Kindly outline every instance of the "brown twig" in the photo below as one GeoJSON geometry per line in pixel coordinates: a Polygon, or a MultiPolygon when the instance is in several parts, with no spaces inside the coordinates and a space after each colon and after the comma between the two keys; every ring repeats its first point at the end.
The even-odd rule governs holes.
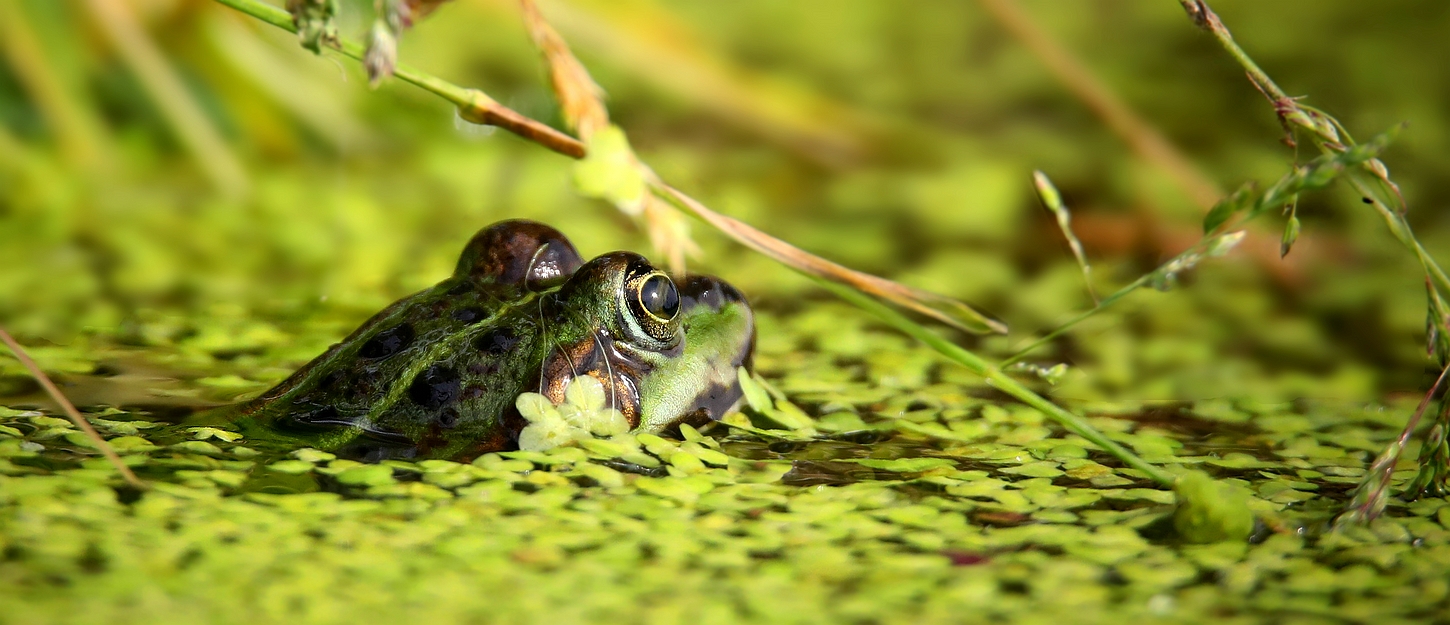
{"type": "Polygon", "coordinates": [[[42,387],[62,409],[70,420],[87,435],[106,458],[120,473],[127,483],[139,489],[147,488],[146,484],[137,477],[110,446],[62,393],[49,377],[44,373],[21,346],[4,329],[0,327],[0,341],[5,344],[42,387]]]}
{"type": "Polygon", "coordinates": [[[846,285],[873,296],[928,316],[955,327],[976,331],[1007,333],[1006,325],[983,315],[961,302],[946,296],[908,286],[849,268],[806,252],[740,221],[711,210],[703,204],[655,177],[649,180],[651,187],[678,206],[687,210],[747,247],[803,273],[846,285]]]}
{"type": "Polygon", "coordinates": [[[1084,65],[1048,35],[1012,0],[981,0],[982,5],[1047,67],[1050,72],[1141,157],[1162,169],[1197,204],[1204,210],[1211,208],[1223,195],[1222,191],[1160,133],[1110,90],[1084,65]]]}
{"type": "Polygon", "coordinates": [[[536,46],[545,57],[549,67],[553,90],[560,103],[562,113],[566,122],[586,143],[595,132],[609,125],[608,111],[603,102],[603,91],[573,54],[567,44],[542,16],[533,0],[519,0],[525,24],[536,46]]]}
{"type": "MultiPolygon", "coordinates": [[[[538,144],[556,152],[577,159],[583,159],[587,153],[585,146],[577,139],[504,106],[482,92],[475,89],[466,89],[467,102],[456,102],[459,116],[463,119],[472,123],[497,126],[524,139],[538,144]]],[[[395,73],[397,77],[407,80],[402,74],[408,68],[400,66],[395,73]]]]}
{"type": "MultiPolygon", "coordinates": [[[[811,254],[739,221],[716,212],[661,180],[650,168],[631,155],[638,174],[648,185],[651,193],[698,217],[747,247],[802,273],[840,283],[964,330],[1005,333],[1007,327],[955,299],[854,270],[811,254]]],[[[525,23],[536,45],[547,61],[554,90],[560,101],[566,123],[587,142],[598,131],[609,125],[608,113],[602,99],[602,92],[559,34],[544,19],[533,0],[519,0],[525,23]]],[[[673,262],[682,264],[683,253],[692,243],[678,235],[676,211],[646,210],[643,214],[653,241],[673,262]]],[[[644,207],[658,207],[646,198],[644,207]]]]}

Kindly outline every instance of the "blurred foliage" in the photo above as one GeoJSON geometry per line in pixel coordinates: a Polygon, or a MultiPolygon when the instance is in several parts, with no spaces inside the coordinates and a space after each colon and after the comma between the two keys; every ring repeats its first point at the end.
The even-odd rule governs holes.
{"type": "MultiPolygon", "coordinates": [[[[352,579],[341,601],[360,601],[429,566],[445,587],[406,586],[414,599],[390,614],[477,615],[479,595],[455,567],[464,558],[508,604],[502,622],[609,578],[609,567],[666,566],[632,592],[713,588],[688,557],[705,552],[757,615],[806,614],[847,588],[880,590],[829,614],[865,620],[908,604],[949,621],[990,600],[1004,618],[1052,600],[1051,614],[1081,616],[1081,606],[1118,605],[1126,616],[1237,614],[1240,609],[1330,619],[1329,594],[1366,616],[1389,600],[1408,618],[1444,608],[1445,500],[1393,505],[1382,526],[1311,545],[1289,533],[1260,544],[1178,549],[1140,538],[1166,497],[1095,461],[1032,410],[983,404],[981,382],[825,297],[789,272],[696,226],[703,253],[690,267],[728,278],[761,309],[760,371],[831,433],[877,428],[925,446],[775,451],[764,441],[740,441],[708,507],[690,483],[626,480],[608,497],[660,543],[597,551],[535,526],[575,500],[606,497],[579,484],[614,477],[534,472],[522,465],[398,468],[401,473],[469,474],[469,479],[396,483],[378,470],[339,466],[373,494],[358,498],[219,498],[266,474],[236,453],[224,429],[182,442],[148,432],[109,432],[173,475],[133,513],[109,500],[64,426],[2,411],[0,541],[42,555],[3,569],[4,579],[84,580],[96,553],[112,554],[112,581],[87,609],[110,619],[133,570],[171,578],[170,597],[200,592],[230,577],[256,546],[280,535],[297,549],[276,556],[289,581],[317,573],[352,579]],[[839,479],[840,464],[796,465],[825,476],[741,493],[753,460],[865,460],[872,473],[839,479]],[[427,542],[482,517],[496,544],[427,542]],[[749,536],[715,537],[722,514],[749,536]],[[772,505],[763,517],[735,498],[754,496],[772,505]],[[902,489],[882,473],[900,470],[916,485],[902,489]],[[844,571],[797,583],[800,570],[844,571]],[[323,526],[343,534],[308,547],[323,526]],[[833,492],[800,486],[855,481],[833,492]],[[358,541],[381,545],[378,551],[347,552],[358,541]],[[839,549],[846,526],[861,540],[839,549]]],[[[376,310],[447,275],[463,242],[484,224],[514,216],[549,222],[567,233],[586,256],[648,244],[625,216],[575,193],[570,159],[456,117],[447,103],[392,80],[372,92],[358,63],[301,49],[295,37],[204,0],[11,0],[0,3],[0,318],[85,407],[199,405],[260,391],[337,340],[376,310]]],[[[1071,212],[1098,293],[1111,293],[1197,241],[1204,207],[1098,120],[977,2],[918,6],[865,2],[576,0],[539,3],[609,95],[612,119],[656,172],[713,207],[832,260],[966,300],[1008,322],[1012,335],[976,340],[975,349],[1000,357],[1093,303],[1072,252],[1031,187],[1034,169],[1051,177],[1071,212]]],[[[1071,366],[1048,391],[1154,462],[1219,463],[1266,511],[1303,513],[1296,522],[1321,523],[1408,414],[1406,398],[1427,388],[1422,272],[1354,193],[1341,185],[1300,199],[1301,237],[1280,261],[1278,223],[1261,223],[1233,255],[1200,265],[1171,292],[1138,291],[1029,359],[1032,367],[1071,366]],[[1117,402],[1194,400],[1188,407],[1212,426],[1137,424],[1117,402]]],[[[1285,89],[1334,114],[1361,138],[1408,121],[1384,159],[1405,193],[1411,224],[1432,254],[1447,257],[1450,144],[1449,4],[1418,2],[1214,1],[1240,43],[1285,89]]],[[[1174,2],[1022,0],[1023,10],[1222,189],[1275,180],[1315,155],[1286,148],[1270,105],[1174,2]]],[[[509,0],[455,0],[398,40],[402,61],[488,94],[524,114],[560,126],[543,68],[509,0]]],[[[15,361],[0,356],[0,405],[34,405],[33,388],[15,361]]],[[[371,2],[342,2],[341,34],[359,39],[372,21],[371,2]]],[[[302,600],[277,585],[251,615],[275,617],[302,600]]],[[[627,614],[634,596],[577,608],[595,616],[627,614]]],[[[37,605],[72,606],[60,582],[35,595],[37,605]]],[[[298,458],[268,465],[308,475],[328,459],[298,458]]],[[[563,515],[587,526],[588,505],[563,515]]]]}
{"type": "MultiPolygon", "coordinates": [[[[4,126],[0,243],[0,320],[31,341],[125,343],[158,347],[189,343],[220,323],[264,349],[321,316],[342,326],[444,274],[458,246],[475,228],[501,217],[526,216],[561,226],[589,254],[644,242],[621,218],[571,192],[566,159],[453,117],[445,105],[401,84],[368,92],[357,64],[298,50],[293,37],[206,2],[121,2],[145,28],[231,154],[189,153],[151,91],[96,24],[88,4],[24,1],[7,8],[7,23],[31,36],[9,44],[0,89],[4,126]],[[221,194],[199,164],[217,158],[246,162],[245,188],[221,194]]],[[[1089,304],[1064,245],[1031,193],[1032,168],[1051,174],[1072,206],[1101,290],[1124,283],[1186,246],[1200,211],[1173,184],[1106,130],[985,13],[971,4],[908,12],[879,7],[828,8],[817,3],[576,3],[544,6],[610,94],[615,118],[660,173],[720,209],[830,258],[981,304],[1011,324],[1014,339],[986,345],[1003,350],[1089,304]]],[[[1092,372],[1071,376],[1061,396],[1155,399],[1253,395],[1365,398],[1422,387],[1422,289],[1411,261],[1342,188],[1303,199],[1304,239],[1285,263],[1272,261],[1267,240],[1198,272],[1190,287],[1165,295],[1146,293],[1071,334],[1055,357],[1092,372]]],[[[1411,1],[1363,7],[1286,2],[1267,7],[1227,2],[1217,7],[1256,57],[1286,85],[1366,134],[1404,119],[1412,124],[1387,158],[1411,205],[1411,219],[1432,251],[1445,248],[1446,228],[1434,211],[1448,193],[1430,182],[1446,164],[1443,81],[1434,79],[1435,26],[1450,22],[1450,10],[1411,1]]],[[[1293,159],[1264,100],[1173,5],[1104,2],[1026,10],[1224,187],[1282,176],[1293,159]]],[[[401,42],[404,59],[464,85],[477,85],[525,114],[548,120],[556,115],[539,65],[509,3],[457,2],[401,42]]],[[[764,307],[794,307],[808,292],[778,269],[709,235],[697,235],[707,247],[697,266],[726,274],[764,307]]],[[[359,3],[344,5],[342,31],[356,35],[371,10],[359,3]]]]}
{"type": "MultiPolygon", "coordinates": [[[[576,199],[565,158],[454,118],[446,105],[399,83],[368,91],[355,62],[306,54],[292,37],[201,0],[118,3],[138,20],[211,125],[226,138],[222,155],[186,150],[177,127],[112,39],[96,28],[96,4],[27,1],[6,8],[8,27],[30,35],[10,39],[0,79],[4,150],[0,203],[0,319],[32,343],[169,345],[216,341],[216,325],[244,351],[301,341],[321,346],[367,313],[442,276],[461,242],[481,225],[510,215],[545,220],[563,228],[587,253],[643,246],[640,234],[600,204],[576,199]],[[245,187],[223,194],[201,164],[233,158],[245,163],[245,187]],[[315,336],[309,321],[334,318],[334,336],[315,336]]],[[[1012,324],[1015,339],[986,344],[1000,350],[1090,304],[1064,244],[1031,194],[1031,168],[1046,171],[1066,194],[1102,290],[1122,284],[1189,244],[1199,207],[1107,130],[982,10],[969,4],[914,10],[812,3],[580,3],[544,5],[610,95],[613,112],[655,170],[723,211],[836,260],[978,303],[1012,324]]],[[[1080,367],[1057,393],[1064,397],[1312,396],[1363,399],[1422,387],[1422,290],[1413,264],[1351,193],[1339,189],[1304,199],[1305,238],[1285,262],[1272,261],[1270,224],[1238,256],[1203,268],[1184,290],[1146,294],[1082,327],[1040,360],[1080,367]]],[[[1450,10],[1407,1],[1362,7],[1288,1],[1267,6],[1227,1],[1216,7],[1255,57],[1288,87],[1367,134],[1404,119],[1412,124],[1387,157],[1430,252],[1446,248],[1446,228],[1433,209],[1445,199],[1447,88],[1433,79],[1437,27],[1450,22],[1450,10]]],[[[1280,177],[1292,161],[1266,102],[1172,4],[1084,3],[1063,7],[1024,3],[1028,13],[1224,187],[1280,177]]],[[[556,116],[539,64],[511,6],[503,0],[453,3],[402,40],[402,58],[546,121],[556,116]]],[[[723,273],[765,307],[794,307],[805,293],[798,278],[695,229],[707,250],[698,267],[723,273]]],[[[358,33],[371,10],[356,2],[342,9],[343,33],[358,33]]]]}

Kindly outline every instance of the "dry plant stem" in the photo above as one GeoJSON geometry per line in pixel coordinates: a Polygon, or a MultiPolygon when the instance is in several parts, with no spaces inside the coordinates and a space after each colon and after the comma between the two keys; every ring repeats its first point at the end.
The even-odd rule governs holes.
{"type": "Polygon", "coordinates": [[[603,104],[603,91],[573,54],[566,42],[546,21],[532,0],[520,0],[520,6],[526,26],[535,45],[545,57],[550,71],[551,84],[567,124],[586,142],[597,131],[607,126],[609,122],[607,109],[603,104]]]}
{"type": "MultiPolygon", "coordinates": [[[[909,287],[875,276],[859,272],[808,253],[739,221],[716,212],[664,182],[646,165],[635,160],[636,167],[653,192],[681,208],[695,215],[744,245],[800,272],[844,284],[964,330],[1006,333],[1006,326],[984,316],[957,300],[926,291],[909,287]]],[[[608,125],[608,114],[602,100],[602,91],[573,54],[567,44],[543,17],[532,0],[520,0],[524,21],[536,45],[548,63],[552,84],[567,123],[586,141],[598,130],[608,125]]],[[[657,221],[650,224],[652,228],[660,225],[657,221]]],[[[652,219],[651,214],[646,212],[645,219],[652,219]]]]}
{"type": "MultiPolygon", "coordinates": [[[[594,4],[592,10],[578,1],[536,0],[548,10],[551,25],[568,34],[572,45],[588,50],[660,90],[745,131],[753,133],[821,166],[836,170],[862,161],[873,145],[886,139],[888,130],[913,126],[908,120],[879,118],[880,111],[858,111],[819,93],[778,82],[775,78],[735,63],[690,24],[680,19],[670,3],[611,2],[594,4]]],[[[490,0],[493,6],[515,5],[517,0],[490,0]]]]}
{"type": "MultiPolygon", "coordinates": [[[[506,107],[479,90],[464,88],[406,65],[399,64],[393,73],[395,77],[431,92],[453,103],[458,108],[459,116],[470,122],[497,126],[525,139],[572,158],[582,158],[586,152],[584,145],[577,139],[506,107]]],[[[218,2],[279,28],[296,33],[291,16],[285,11],[257,0],[215,0],[218,2]]],[[[345,55],[358,60],[363,60],[365,50],[360,43],[344,39],[334,48],[345,55]]]]}
{"type": "Polygon", "coordinates": [[[944,356],[983,377],[993,386],[1041,412],[1073,433],[1098,446],[1127,465],[1165,486],[1174,486],[1174,478],[1108,438],[1081,418],[1035,393],[977,355],[947,340],[890,308],[845,286],[822,280],[816,280],[820,285],[850,303],[874,315],[889,325],[927,345],[944,356]]]}
{"type": "Polygon", "coordinates": [[[89,5],[97,26],[105,33],[125,61],[132,69],[181,142],[216,186],[226,193],[239,194],[247,188],[247,180],[244,168],[161,52],[150,38],[127,4],[117,0],[90,0],[89,5]]]}
{"type": "Polygon", "coordinates": [[[147,488],[146,484],[137,477],[108,444],[29,356],[21,346],[4,329],[0,327],[0,341],[5,344],[42,387],[62,409],[70,420],[88,436],[111,464],[115,466],[127,483],[139,489],[147,488]]]}
{"type": "Polygon", "coordinates": [[[985,317],[956,300],[931,292],[906,286],[883,278],[857,271],[808,253],[740,221],[713,211],[696,200],[656,178],[649,178],[652,188],[677,205],[692,213],[751,249],[805,274],[845,285],[959,328],[976,330],[964,326],[961,319],[966,318],[993,332],[1006,333],[1007,327],[999,322],[985,317]]]}
{"type": "Polygon", "coordinates": [[[1223,196],[1221,190],[1149,123],[1143,119],[1099,80],[1091,71],[1041,29],[1018,5],[1015,0],[980,0],[982,5],[1009,31],[1046,65],[1050,72],[1141,157],[1160,168],[1201,208],[1207,210],[1223,196]]]}

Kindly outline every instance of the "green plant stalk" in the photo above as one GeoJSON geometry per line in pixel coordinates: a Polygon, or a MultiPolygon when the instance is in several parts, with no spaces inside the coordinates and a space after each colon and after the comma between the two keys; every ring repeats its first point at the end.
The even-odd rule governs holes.
{"type": "Polygon", "coordinates": [[[1039,170],[1033,172],[1034,186],[1042,203],[1053,215],[1083,274],[1085,287],[1096,305],[1100,300],[1092,284],[1091,267],[1085,255],[1083,246],[1071,228],[1071,212],[1063,201],[1061,194],[1045,173],[1039,170]]]}
{"type": "Polygon", "coordinates": [[[1180,269],[1167,273],[1175,273],[1192,266],[1210,257],[1226,253],[1233,245],[1216,252],[1214,248],[1223,245],[1223,241],[1233,236],[1232,234],[1215,234],[1202,238],[1191,247],[1170,259],[1151,272],[1143,275],[1099,301],[1095,306],[1058,325],[1045,335],[1035,340],[1012,354],[998,366],[1005,367],[1017,362],[1034,350],[1062,335],[1079,323],[1112,305],[1138,289],[1153,284],[1154,279],[1163,276],[1168,269],[1176,264],[1183,265],[1180,269]]]}
{"type": "MultiPolygon", "coordinates": [[[[1178,0],[1195,24],[1210,33],[1246,72],[1251,80],[1274,105],[1282,120],[1287,115],[1283,107],[1291,107],[1296,113],[1300,107],[1256,63],[1236,42],[1227,28],[1203,0],[1178,0]]],[[[1380,212],[1391,232],[1397,239],[1414,253],[1428,274],[1445,290],[1450,291],[1450,277],[1428,253],[1414,236],[1408,225],[1397,212],[1393,210],[1381,195],[1357,176],[1350,175],[1350,183],[1362,197],[1370,198],[1376,210],[1380,212]]],[[[1320,150],[1327,153],[1334,151],[1323,142],[1317,142],[1320,150]]],[[[1319,130],[1307,125],[1306,129],[1318,134],[1319,130]]],[[[1338,122],[1329,118],[1337,126],[1338,122]]]]}
{"type": "MultiPolygon", "coordinates": [[[[395,77],[438,95],[459,106],[465,105],[470,102],[469,90],[410,67],[400,64],[394,72],[395,77]]],[[[215,0],[219,3],[237,10],[269,24],[296,34],[297,29],[293,22],[291,15],[282,9],[265,3],[259,0],[215,0]]],[[[348,56],[362,61],[366,50],[360,43],[341,38],[336,49],[348,56]]]]}
{"type": "MultiPolygon", "coordinates": [[[[1245,186],[1220,202],[1206,217],[1206,235],[1188,249],[1164,263],[1156,269],[1099,301],[1094,307],[1053,328],[1045,335],[1013,353],[1001,365],[1012,365],[1034,350],[1062,335],[1079,323],[1120,300],[1130,292],[1149,284],[1173,264],[1182,264],[1192,256],[1217,255],[1209,252],[1230,228],[1238,228],[1275,207],[1295,200],[1300,193],[1324,187],[1342,174],[1347,174],[1352,182],[1357,180],[1353,168],[1367,162],[1374,157],[1394,135],[1386,134],[1358,148],[1341,152],[1326,151],[1326,155],[1316,159],[1306,167],[1297,168],[1260,193],[1251,193],[1253,187],[1245,186]],[[1239,221],[1232,221],[1233,215],[1243,213],[1239,221]],[[1245,205],[1244,199],[1253,199],[1252,203],[1245,205]]],[[[1409,233],[1408,226],[1398,214],[1385,208],[1381,198],[1376,197],[1376,207],[1380,209],[1395,236],[1413,249],[1421,249],[1421,261],[1428,273],[1433,262],[1409,233]]]]}
{"type": "MultiPolygon", "coordinates": [[[[530,119],[502,105],[480,90],[462,87],[407,65],[399,63],[393,71],[393,76],[439,96],[455,105],[464,119],[474,123],[495,125],[559,153],[575,158],[582,158],[586,152],[584,146],[578,140],[535,120],[530,119]]],[[[298,32],[290,14],[282,9],[257,0],[215,0],[219,3],[289,32],[298,32]]],[[[329,45],[343,54],[360,61],[364,59],[366,48],[358,42],[340,38],[335,46],[329,45]]]]}
{"type": "MultiPolygon", "coordinates": [[[[1303,106],[1283,92],[1234,40],[1230,32],[1204,0],[1178,0],[1196,26],[1210,33],[1247,73],[1251,81],[1271,102],[1279,119],[1291,138],[1296,126],[1316,135],[1316,146],[1324,153],[1340,152],[1356,146],[1350,134],[1337,119],[1312,107],[1303,106]]],[[[1430,314],[1437,314],[1441,290],[1450,292],[1450,278],[1418,240],[1403,215],[1404,203],[1383,165],[1374,160],[1363,165],[1374,177],[1357,167],[1347,172],[1350,184],[1383,218],[1391,234],[1416,256],[1425,274],[1430,293],[1430,314]]],[[[1387,447],[1372,465],[1369,473],[1361,483],[1352,502],[1339,518],[1339,522],[1368,522],[1382,511],[1393,467],[1426,406],[1422,402],[1401,437],[1387,447]]],[[[1406,492],[1415,495],[1428,484],[1443,481],[1446,469],[1439,455],[1433,455],[1406,492]]],[[[1446,367],[1449,357],[1432,342],[1431,353],[1441,367],[1446,367]]],[[[1431,431],[1443,434],[1448,414],[1442,411],[1431,431]]],[[[1431,331],[1432,338],[1437,327],[1440,332],[1449,331],[1442,314],[1431,331]]],[[[1445,380],[1443,371],[1426,398],[1445,380]]]]}
{"type": "Polygon", "coordinates": [[[914,322],[902,314],[866,295],[842,285],[817,278],[813,278],[819,285],[855,306],[872,314],[894,328],[920,341],[944,356],[986,379],[988,383],[1041,412],[1071,432],[1098,446],[1130,467],[1140,471],[1164,486],[1172,487],[1176,479],[1105,436],[1083,419],[1035,393],[984,359],[938,335],[927,328],[914,322]]]}
{"type": "Polygon", "coordinates": [[[1408,224],[1399,213],[1388,207],[1383,198],[1362,179],[1362,174],[1353,174],[1348,177],[1351,184],[1363,197],[1370,198],[1375,209],[1380,213],[1392,235],[1414,253],[1425,271],[1437,284],[1441,290],[1450,292],[1450,278],[1417,239],[1408,224]]]}
{"type": "MultiPolygon", "coordinates": [[[[1366,476],[1354,493],[1354,497],[1335,521],[1339,523],[1355,523],[1366,522],[1378,516],[1383,510],[1394,470],[1403,451],[1436,392],[1450,374],[1450,367],[1446,367],[1423,397],[1398,438],[1387,446],[1371,465],[1366,476]]],[[[1430,452],[1427,448],[1422,454],[1430,452]]]]}
{"type": "Polygon", "coordinates": [[[1093,316],[1112,305],[1134,291],[1147,285],[1156,272],[1150,272],[1100,300],[1097,305],[1080,313],[1072,318],[1060,324],[1048,333],[1019,349],[999,364],[1003,367],[1016,363],[1038,348],[1050,342],[1069,331],[1079,323],[1093,316]]]}

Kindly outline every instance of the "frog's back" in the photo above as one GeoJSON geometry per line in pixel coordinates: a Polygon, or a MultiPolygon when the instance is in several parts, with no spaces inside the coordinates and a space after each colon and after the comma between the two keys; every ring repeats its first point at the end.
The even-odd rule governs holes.
{"type": "Polygon", "coordinates": [[[336,448],[351,444],[394,448],[402,455],[456,455],[471,448],[481,452],[510,445],[507,433],[519,429],[505,420],[518,418],[511,407],[515,397],[537,381],[540,364],[548,350],[541,335],[540,296],[556,287],[583,263],[577,252],[564,236],[548,226],[526,221],[507,221],[485,228],[468,243],[453,276],[435,286],[397,302],[365,322],[355,332],[243,409],[246,416],[276,430],[317,438],[320,446],[336,448]]]}

